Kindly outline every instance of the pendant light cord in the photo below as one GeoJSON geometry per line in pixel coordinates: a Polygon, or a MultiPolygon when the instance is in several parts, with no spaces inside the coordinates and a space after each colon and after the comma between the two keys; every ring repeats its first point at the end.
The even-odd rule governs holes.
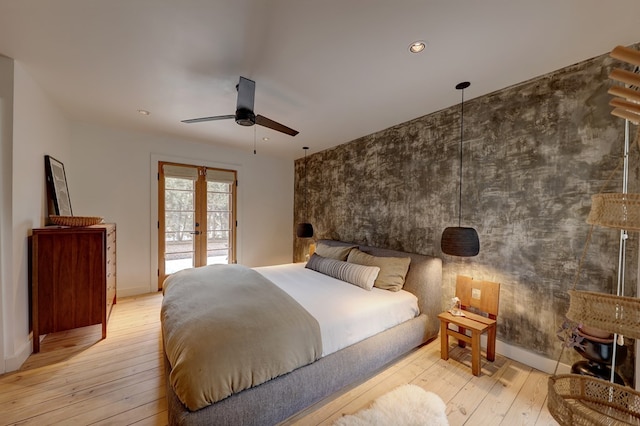
{"type": "Polygon", "coordinates": [[[460,173],[460,185],[458,193],[458,227],[461,228],[462,226],[462,139],[464,135],[464,90],[466,86],[462,82],[458,86],[462,91],[462,102],[460,102],[460,173]]]}
{"type": "Polygon", "coordinates": [[[304,165],[305,181],[305,185],[304,191],[305,193],[304,204],[305,218],[307,214],[307,186],[308,186],[307,181],[308,177],[307,170],[307,153],[308,147],[304,147],[305,152],[304,165]]]}
{"type": "Polygon", "coordinates": [[[464,116],[464,88],[461,89],[462,92],[461,97],[462,97],[461,106],[461,115],[460,136],[459,169],[459,227],[461,227],[462,202],[462,177],[463,145],[463,138],[464,116]]]}

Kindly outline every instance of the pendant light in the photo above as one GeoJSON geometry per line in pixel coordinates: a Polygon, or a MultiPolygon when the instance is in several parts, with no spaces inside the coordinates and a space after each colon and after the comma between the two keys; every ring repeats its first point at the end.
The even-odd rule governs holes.
{"type": "Polygon", "coordinates": [[[477,232],[474,228],[461,226],[462,206],[462,169],[463,135],[464,111],[464,89],[470,86],[470,82],[460,82],[455,88],[462,91],[460,135],[460,153],[459,176],[459,222],[457,227],[447,227],[444,231],[441,238],[441,249],[443,253],[456,256],[467,257],[476,256],[479,252],[480,247],[479,238],[477,232]]]}
{"type": "MultiPolygon", "coordinates": [[[[296,230],[297,237],[302,238],[312,238],[314,233],[312,223],[302,222],[304,223],[298,223],[296,230]]],[[[302,147],[305,151],[304,166],[305,183],[304,184],[304,211],[306,217],[307,211],[307,151],[310,147],[302,147]]]]}

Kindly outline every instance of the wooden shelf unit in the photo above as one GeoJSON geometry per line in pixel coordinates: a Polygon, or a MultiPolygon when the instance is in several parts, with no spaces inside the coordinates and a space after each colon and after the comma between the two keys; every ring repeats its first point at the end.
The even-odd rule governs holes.
{"type": "Polygon", "coordinates": [[[102,224],[87,227],[65,227],[55,226],[33,229],[31,249],[32,275],[32,303],[31,310],[33,333],[33,353],[39,352],[41,335],[102,323],[102,338],[106,337],[107,322],[112,306],[116,301],[116,224],[102,224]]]}

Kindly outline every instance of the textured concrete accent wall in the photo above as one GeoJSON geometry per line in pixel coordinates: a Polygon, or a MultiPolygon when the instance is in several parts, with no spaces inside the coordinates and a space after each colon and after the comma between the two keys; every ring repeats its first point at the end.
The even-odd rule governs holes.
{"type": "MultiPolygon", "coordinates": [[[[440,253],[440,236],[445,227],[458,224],[458,174],[460,109],[458,105],[315,154],[311,148],[308,158],[308,209],[304,210],[304,159],[296,160],[294,224],[308,219],[315,227],[315,239],[329,238],[443,257],[444,265],[443,309],[453,295],[457,273],[502,283],[498,336],[503,341],[556,360],[561,349],[555,333],[569,305],[566,291],[572,287],[590,226],[585,223],[591,204],[591,194],[597,194],[623,157],[624,120],[610,116],[608,74],[613,66],[624,66],[604,55],[485,96],[465,101],[465,117],[462,225],[477,228],[482,246],[478,257],[458,258],[440,253]]],[[[578,289],[608,292],[616,292],[619,231],[595,227],[578,282],[578,289]]],[[[637,266],[637,233],[632,233],[627,252],[627,294],[635,294],[637,266]]],[[[635,146],[631,155],[630,192],[638,192],[638,150],[635,146]]],[[[294,261],[303,260],[306,241],[296,238],[294,233],[294,261]]],[[[605,192],[621,192],[622,174],[617,171],[605,192]]],[[[472,86],[464,95],[473,96],[473,76],[469,76],[472,86]]]]}

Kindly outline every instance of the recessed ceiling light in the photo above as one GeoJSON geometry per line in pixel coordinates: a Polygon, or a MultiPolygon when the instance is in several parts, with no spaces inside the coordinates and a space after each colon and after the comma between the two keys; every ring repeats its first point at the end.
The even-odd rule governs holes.
{"type": "Polygon", "coordinates": [[[271,139],[267,137],[263,137],[262,140],[264,141],[268,141],[271,139]]]}
{"type": "Polygon", "coordinates": [[[142,115],[146,116],[150,115],[150,112],[146,110],[142,109],[138,109],[137,112],[142,115]]]}
{"type": "Polygon", "coordinates": [[[423,51],[426,47],[426,42],[422,41],[415,41],[409,45],[409,51],[412,53],[418,53],[423,51]]]}

